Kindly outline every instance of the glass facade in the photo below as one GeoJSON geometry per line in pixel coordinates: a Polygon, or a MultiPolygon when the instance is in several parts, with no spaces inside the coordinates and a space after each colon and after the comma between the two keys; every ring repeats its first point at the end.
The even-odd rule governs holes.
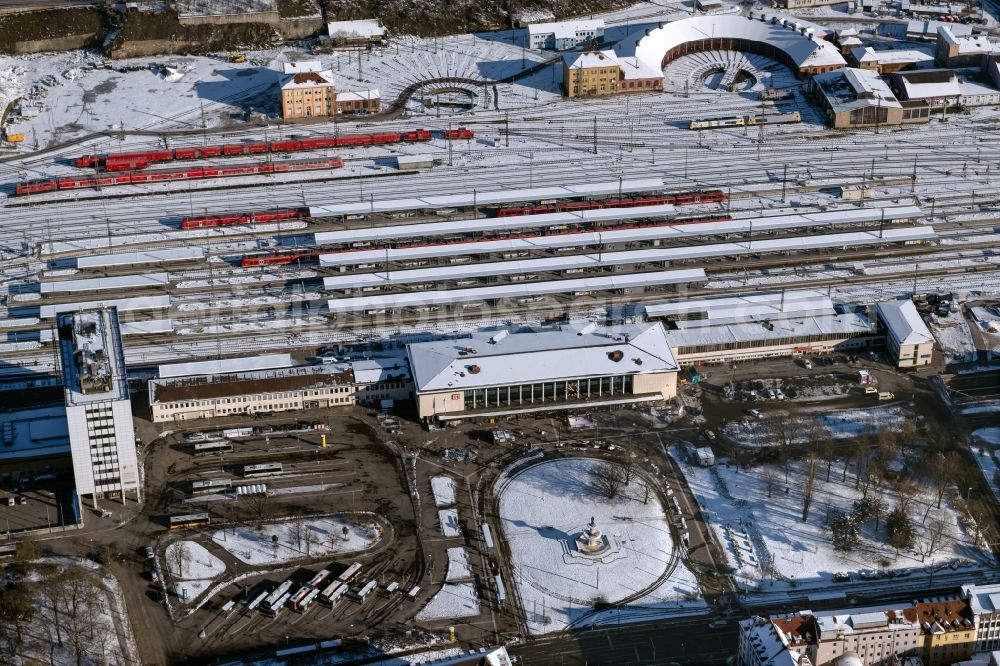
{"type": "Polygon", "coordinates": [[[619,375],[527,384],[521,384],[473,389],[464,392],[464,402],[466,410],[501,407],[513,407],[554,402],[599,399],[633,394],[633,375],[619,375]]]}

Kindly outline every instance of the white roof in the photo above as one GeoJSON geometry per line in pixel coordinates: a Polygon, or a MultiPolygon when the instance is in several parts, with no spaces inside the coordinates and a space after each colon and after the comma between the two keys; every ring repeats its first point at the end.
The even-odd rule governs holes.
{"type": "Polygon", "coordinates": [[[297,365],[290,354],[273,354],[269,355],[250,356],[228,359],[223,359],[159,365],[158,376],[162,378],[167,378],[196,375],[211,375],[238,372],[291,367],[297,365]]]}
{"type": "Polygon", "coordinates": [[[129,393],[117,311],[106,308],[89,308],[84,311],[63,312],[57,320],[58,327],[72,326],[72,336],[59,336],[60,367],[62,372],[67,406],[78,405],[100,401],[128,400],[129,393]],[[82,385],[85,379],[90,381],[86,387],[82,385]]]}
{"type": "Polygon", "coordinates": [[[916,63],[926,62],[935,60],[933,56],[920,50],[914,49],[898,49],[876,50],[870,47],[852,49],[852,54],[858,62],[875,62],[883,64],[916,63]]]}
{"type": "Polygon", "coordinates": [[[814,85],[818,86],[827,101],[835,112],[847,111],[867,106],[875,106],[887,108],[901,108],[901,105],[883,78],[875,71],[855,68],[846,68],[813,76],[814,85]]]}
{"type": "Polygon", "coordinates": [[[708,345],[722,345],[727,344],[742,345],[754,341],[781,341],[797,337],[828,334],[842,334],[846,337],[851,334],[872,332],[868,320],[863,316],[853,313],[836,315],[805,316],[771,321],[770,328],[764,326],[762,322],[735,323],[668,331],[667,336],[672,347],[681,357],[687,353],[701,353],[687,348],[708,345]]]}
{"type": "Polygon", "coordinates": [[[678,327],[690,328],[735,322],[780,319],[808,315],[835,314],[834,307],[830,298],[823,293],[811,290],[798,290],[785,292],[769,292],[687,300],[645,305],[644,309],[647,317],[682,317],[697,314],[697,319],[683,319],[677,322],[678,327]]]}
{"type": "Polygon", "coordinates": [[[555,199],[643,192],[659,192],[663,190],[662,179],[648,178],[644,179],[606,181],[593,183],[583,183],[525,189],[459,193],[461,194],[389,200],[372,200],[352,203],[310,207],[311,218],[379,212],[444,208],[457,206],[490,205],[517,202],[528,202],[555,199]]]}
{"type": "Polygon", "coordinates": [[[327,23],[328,33],[331,37],[381,37],[384,33],[384,29],[377,19],[364,19],[362,20],[336,21],[327,23]]]}
{"type": "Polygon", "coordinates": [[[934,342],[932,334],[917,311],[915,306],[910,299],[899,301],[887,301],[877,303],[878,314],[885,325],[900,344],[913,345],[934,342]]]}
{"type": "Polygon", "coordinates": [[[281,86],[282,89],[301,89],[330,86],[335,84],[332,70],[321,70],[289,75],[283,82],[281,86]]]}
{"type": "MultiPolygon", "coordinates": [[[[765,239],[751,243],[737,242],[663,248],[600,252],[494,262],[478,263],[330,276],[324,279],[324,287],[330,291],[367,287],[430,282],[497,275],[542,272],[666,261],[675,261],[722,256],[733,256],[789,250],[860,245],[911,238],[909,231],[915,231],[918,238],[933,237],[933,229],[925,227],[903,229],[887,229],[881,238],[877,232],[854,232],[793,238],[765,239]]],[[[583,241],[566,239],[576,237],[586,238],[587,246],[610,241],[606,234],[589,233],[476,243],[459,243],[442,249],[459,251],[468,245],[476,246],[478,252],[491,245],[499,244],[502,249],[536,249],[549,246],[544,241],[551,241],[556,248],[564,243],[572,246],[583,241]]],[[[439,246],[422,246],[411,250],[420,252],[422,257],[448,256],[439,246]]],[[[656,232],[657,228],[618,231],[637,238],[645,232],[656,232]]],[[[385,257],[386,251],[362,251],[369,260],[385,257]]],[[[337,254],[323,257],[341,257],[337,254]]]]}
{"type": "Polygon", "coordinates": [[[705,274],[701,268],[633,274],[592,277],[521,284],[512,284],[464,289],[452,289],[412,292],[375,296],[353,297],[328,300],[328,307],[331,312],[356,312],[374,309],[409,307],[467,302],[488,299],[532,297],[537,295],[590,291],[596,291],[705,281],[705,274]]]}
{"type": "Polygon", "coordinates": [[[977,615],[986,614],[1000,613],[1000,585],[982,585],[968,584],[962,586],[963,597],[968,599],[973,613],[977,615]]]}
{"type": "MultiPolygon", "coordinates": [[[[499,230],[508,231],[540,227],[671,216],[677,209],[669,205],[628,208],[615,208],[467,220],[349,229],[340,231],[314,233],[313,240],[315,245],[330,245],[363,241],[385,242],[390,240],[499,230]]],[[[737,232],[749,230],[751,224],[755,230],[769,230],[830,225],[831,229],[837,225],[885,220],[886,222],[921,217],[924,212],[917,206],[892,206],[884,208],[848,208],[818,212],[771,215],[765,217],[739,219],[730,221],[687,224],[675,227],[662,226],[664,237],[707,234],[730,230],[737,232]]],[[[637,240],[642,239],[630,237],[624,240],[637,240]]],[[[605,234],[620,233],[608,230],[605,234]]]]}
{"type": "Polygon", "coordinates": [[[153,319],[147,320],[124,322],[119,323],[122,336],[132,335],[166,333],[173,331],[173,321],[170,319],[153,319]]]}
{"type": "Polygon", "coordinates": [[[974,35],[972,34],[956,34],[950,23],[939,26],[937,30],[938,38],[950,45],[958,45],[960,55],[971,55],[992,53],[995,47],[987,35],[983,34],[974,35]]]}
{"type": "Polygon", "coordinates": [[[623,76],[625,80],[643,79],[662,78],[664,72],[659,67],[633,56],[623,56],[619,58],[619,63],[623,76]]]}
{"type": "Polygon", "coordinates": [[[170,307],[170,297],[166,295],[158,295],[129,298],[110,299],[47,305],[41,306],[39,316],[43,319],[53,318],[60,313],[81,310],[89,310],[110,307],[116,307],[119,312],[165,309],[170,307]]]}
{"type": "Polygon", "coordinates": [[[126,288],[139,288],[156,287],[168,285],[170,281],[169,273],[162,272],[137,275],[131,275],[45,282],[40,285],[41,293],[64,293],[80,291],[96,291],[126,288]]]}
{"type": "Polygon", "coordinates": [[[98,268],[125,265],[203,259],[206,251],[201,247],[176,247],[160,249],[150,249],[131,252],[104,254],[95,254],[76,258],[76,268],[98,268]]]}
{"type": "MultiPolygon", "coordinates": [[[[588,246],[671,236],[670,228],[661,226],[617,231],[573,233],[504,240],[460,242],[449,244],[338,252],[320,255],[321,265],[349,265],[385,261],[429,259],[438,257],[505,252],[530,251],[545,248],[588,246]]],[[[931,226],[883,229],[881,237],[878,231],[867,231],[773,239],[755,240],[751,243],[737,242],[681,247],[603,253],[605,259],[616,256],[624,263],[639,261],[685,259],[754,252],[790,251],[838,246],[861,245],[882,242],[898,242],[933,238],[936,234],[931,226]]]]}
{"type": "Polygon", "coordinates": [[[902,90],[904,98],[908,100],[915,100],[939,98],[958,97],[961,93],[957,76],[954,70],[940,69],[920,70],[894,73],[892,76],[902,90]]]}
{"type": "Polygon", "coordinates": [[[617,48],[619,55],[634,55],[654,67],[659,67],[668,52],[684,43],[712,38],[729,37],[768,44],[784,52],[799,67],[844,66],[846,62],[833,44],[814,36],[807,36],[791,28],[765,21],[750,19],[739,15],[721,14],[717,15],[690,17],[671,22],[649,31],[648,36],[645,31],[632,34],[625,38],[617,48]]]}
{"type": "Polygon", "coordinates": [[[307,72],[318,72],[324,70],[320,61],[300,61],[298,62],[289,62],[283,64],[283,70],[284,74],[288,75],[307,72]]]}
{"type": "Polygon", "coordinates": [[[470,337],[410,344],[408,351],[418,393],[613,375],[677,372],[678,364],[666,340],[662,326],[656,323],[609,328],[564,326],[551,331],[477,333],[470,337]]]}
{"type": "Polygon", "coordinates": [[[410,379],[410,370],[406,356],[397,356],[385,358],[374,358],[348,362],[353,372],[355,383],[362,384],[371,384],[393,380],[410,379]]]}
{"type": "MultiPolygon", "coordinates": [[[[472,233],[487,231],[510,231],[529,228],[624,220],[641,219],[673,215],[676,211],[673,205],[668,205],[628,208],[613,208],[503,217],[401,225],[360,228],[329,232],[314,233],[314,244],[326,245],[364,241],[384,242],[398,239],[472,233]]],[[[417,162],[432,159],[429,155],[419,156],[400,156],[396,159],[411,157],[417,162]]]]}
{"type": "Polygon", "coordinates": [[[590,68],[614,66],[618,65],[618,58],[613,50],[603,50],[601,51],[591,51],[579,53],[571,53],[564,55],[564,62],[567,67],[571,69],[590,68]]]}
{"type": "Polygon", "coordinates": [[[605,25],[603,19],[588,20],[566,21],[530,24],[528,30],[530,35],[542,35],[553,34],[558,38],[574,38],[578,32],[596,32],[600,29],[603,29],[605,25]]]}
{"type": "Polygon", "coordinates": [[[370,100],[380,99],[380,93],[378,89],[368,89],[370,90],[354,91],[339,91],[337,94],[337,100],[340,101],[372,101],[370,100]]]}
{"type": "Polygon", "coordinates": [[[907,24],[907,34],[918,34],[923,35],[936,34],[939,27],[947,26],[952,35],[957,36],[972,35],[972,25],[945,23],[933,20],[910,20],[907,24]]]}

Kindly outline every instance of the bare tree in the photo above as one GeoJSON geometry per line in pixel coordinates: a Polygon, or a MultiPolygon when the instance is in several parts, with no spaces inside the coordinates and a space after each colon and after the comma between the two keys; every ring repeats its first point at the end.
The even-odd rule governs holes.
{"type": "Polygon", "coordinates": [[[44,564],[39,569],[41,580],[40,591],[52,608],[53,616],[52,624],[55,630],[56,640],[59,647],[63,646],[61,614],[60,606],[64,605],[66,593],[65,584],[65,573],[61,566],[50,564],[44,564]]]}
{"type": "Polygon", "coordinates": [[[923,540],[919,540],[917,544],[917,550],[921,556],[921,561],[925,562],[927,558],[931,558],[938,553],[950,535],[950,531],[949,524],[939,517],[934,517],[929,521],[925,535],[923,540]]]}
{"type": "Polygon", "coordinates": [[[768,498],[772,497],[773,492],[777,479],[777,470],[769,464],[764,470],[763,474],[768,498]]]}
{"type": "Polygon", "coordinates": [[[319,540],[315,532],[311,529],[306,529],[304,537],[304,540],[306,548],[306,555],[309,556],[311,555],[311,547],[318,544],[319,540]]]}
{"type": "Polygon", "coordinates": [[[820,439],[816,438],[814,441],[818,442],[818,451],[822,456],[826,463],[826,475],[825,480],[829,483],[831,476],[832,466],[837,457],[837,450],[832,441],[828,439],[820,439]]]}
{"type": "Polygon", "coordinates": [[[784,478],[786,485],[788,482],[791,455],[791,448],[796,442],[802,433],[803,425],[801,421],[786,413],[777,413],[769,418],[762,426],[771,440],[775,442],[779,448],[780,456],[784,470],[784,478]]]}
{"type": "Polygon", "coordinates": [[[622,467],[616,464],[602,461],[596,464],[591,468],[590,475],[590,479],[593,489],[608,500],[613,500],[617,498],[623,487],[625,478],[624,471],[622,467]]]}
{"type": "Polygon", "coordinates": [[[896,481],[894,489],[898,497],[898,504],[899,510],[907,515],[914,500],[920,492],[920,488],[916,482],[906,478],[903,478],[896,481]]]}
{"type": "Polygon", "coordinates": [[[304,519],[301,514],[297,514],[292,519],[290,526],[290,538],[296,545],[296,549],[301,552],[304,537],[306,533],[304,519]]]}
{"type": "Polygon", "coordinates": [[[269,496],[265,493],[256,493],[258,494],[246,495],[251,514],[255,521],[255,526],[259,529],[263,526],[263,522],[270,515],[270,509],[269,496]]]}
{"type": "Polygon", "coordinates": [[[933,456],[933,469],[936,476],[936,508],[940,509],[944,493],[948,485],[954,481],[958,476],[962,469],[963,464],[960,455],[954,451],[950,451],[946,453],[938,453],[933,456]]]}
{"type": "Polygon", "coordinates": [[[856,466],[855,473],[855,489],[860,488],[862,477],[866,472],[868,456],[870,448],[870,442],[866,436],[862,436],[855,444],[854,449],[854,461],[856,466]]]}
{"type": "Polygon", "coordinates": [[[819,457],[814,453],[810,452],[805,459],[805,477],[803,487],[803,501],[802,522],[808,522],[810,508],[812,502],[817,471],[819,466],[819,457]]]}
{"type": "Polygon", "coordinates": [[[8,652],[12,655],[19,655],[23,644],[25,631],[35,613],[35,606],[32,602],[23,583],[20,583],[0,588],[0,633],[8,647],[8,652]]]}
{"type": "Polygon", "coordinates": [[[170,550],[170,564],[173,575],[177,578],[184,578],[186,571],[191,560],[191,552],[186,542],[181,541],[174,544],[170,550]]]}

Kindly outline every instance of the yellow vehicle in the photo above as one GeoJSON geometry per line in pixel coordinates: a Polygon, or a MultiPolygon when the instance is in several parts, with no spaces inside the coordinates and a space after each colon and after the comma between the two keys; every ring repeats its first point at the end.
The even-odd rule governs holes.
{"type": "Polygon", "coordinates": [[[232,63],[245,63],[247,60],[246,55],[241,53],[231,52],[228,56],[228,61],[232,63]]]}
{"type": "Polygon", "coordinates": [[[25,137],[23,133],[19,133],[17,134],[7,134],[5,139],[9,142],[14,143],[19,143],[24,141],[25,137]]]}

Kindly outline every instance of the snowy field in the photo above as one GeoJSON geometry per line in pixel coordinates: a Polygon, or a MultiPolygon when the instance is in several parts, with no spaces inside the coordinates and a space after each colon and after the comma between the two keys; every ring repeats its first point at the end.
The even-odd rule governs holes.
{"type": "MultiPolygon", "coordinates": [[[[844,482],[844,461],[836,461],[832,467],[830,481],[826,481],[826,462],[820,462],[808,522],[802,522],[803,504],[804,464],[800,461],[792,461],[786,486],[783,467],[764,465],[750,469],[726,467],[722,459],[712,468],[693,467],[676,447],[670,452],[680,463],[685,476],[717,538],[723,546],[740,583],[752,589],[777,590],[793,586],[827,587],[836,572],[855,573],[880,569],[896,571],[955,561],[988,562],[989,554],[971,545],[972,538],[963,531],[958,514],[946,495],[940,510],[936,509],[936,496],[932,490],[924,489],[911,500],[907,512],[916,529],[916,548],[924,548],[929,525],[938,517],[944,522],[945,535],[939,548],[925,557],[913,550],[896,553],[872,522],[861,525],[859,545],[851,552],[839,552],[834,549],[826,519],[834,510],[850,513],[854,502],[862,497],[862,490],[855,488],[854,471],[848,471],[844,482]]],[[[899,496],[892,488],[884,487],[881,496],[889,511],[898,504],[899,496]]]]}
{"type": "Polygon", "coordinates": [[[446,509],[438,512],[440,527],[442,534],[446,537],[456,537],[461,536],[461,531],[458,519],[458,513],[457,509],[446,509]]]}
{"type": "Polygon", "coordinates": [[[285,521],[265,524],[258,530],[251,525],[215,531],[212,537],[214,542],[244,563],[260,566],[279,564],[300,559],[336,556],[365,550],[376,544],[381,538],[381,524],[373,518],[366,520],[360,516],[337,515],[332,517],[285,521]]]}
{"type": "Polygon", "coordinates": [[[24,641],[16,661],[0,659],[4,663],[33,663],[57,666],[95,666],[99,664],[139,664],[139,656],[122,591],[117,579],[104,569],[92,562],[59,557],[35,561],[29,576],[29,591],[34,598],[35,614],[22,629],[24,641]],[[52,597],[41,590],[43,584],[54,586],[57,606],[53,606],[52,597]]]}
{"type": "MultiPolygon", "coordinates": [[[[816,411],[806,416],[789,417],[788,431],[794,443],[807,443],[815,438],[813,428],[819,425],[826,437],[833,439],[850,439],[866,434],[874,434],[881,428],[899,431],[906,419],[913,415],[909,409],[899,404],[866,408],[837,410],[833,412],[816,411]]],[[[775,432],[775,426],[771,419],[754,420],[743,419],[727,422],[722,429],[723,435],[741,446],[754,447],[774,446],[782,443],[780,434],[775,432]]],[[[771,418],[786,418],[781,413],[771,412],[771,418]]]]}
{"type": "Polygon", "coordinates": [[[950,312],[945,318],[934,315],[929,316],[930,329],[946,357],[946,362],[974,362],[977,357],[977,352],[967,320],[959,308],[959,312],[950,312]]]}
{"type": "Polygon", "coordinates": [[[442,475],[431,478],[431,485],[436,506],[441,507],[446,507],[454,505],[456,500],[455,489],[455,482],[453,478],[449,476],[442,475]]]}
{"type": "Polygon", "coordinates": [[[214,579],[226,572],[226,565],[198,542],[183,540],[168,545],[164,552],[164,569],[174,580],[174,589],[178,597],[187,603],[197,598],[210,587],[214,579]]]}
{"type": "Polygon", "coordinates": [[[441,589],[415,617],[416,621],[441,620],[448,620],[462,618],[474,617],[480,614],[480,601],[474,584],[468,583],[453,584],[447,583],[441,589]]]}
{"type": "Polygon", "coordinates": [[[472,570],[467,553],[464,548],[460,547],[447,548],[448,563],[447,567],[446,582],[452,582],[465,580],[472,577],[472,570]]]}
{"type": "Polygon", "coordinates": [[[539,634],[562,630],[578,622],[616,621],[618,615],[592,613],[595,602],[629,601],[651,613],[648,617],[668,615],[681,609],[704,608],[696,580],[680,561],[671,536],[666,514],[655,494],[650,493],[647,503],[645,483],[637,474],[613,501],[596,491],[591,474],[599,462],[585,457],[542,462],[499,482],[501,523],[513,556],[512,565],[530,633],[539,634]],[[597,562],[577,553],[574,540],[587,526],[592,516],[609,541],[612,549],[597,562]]]}

